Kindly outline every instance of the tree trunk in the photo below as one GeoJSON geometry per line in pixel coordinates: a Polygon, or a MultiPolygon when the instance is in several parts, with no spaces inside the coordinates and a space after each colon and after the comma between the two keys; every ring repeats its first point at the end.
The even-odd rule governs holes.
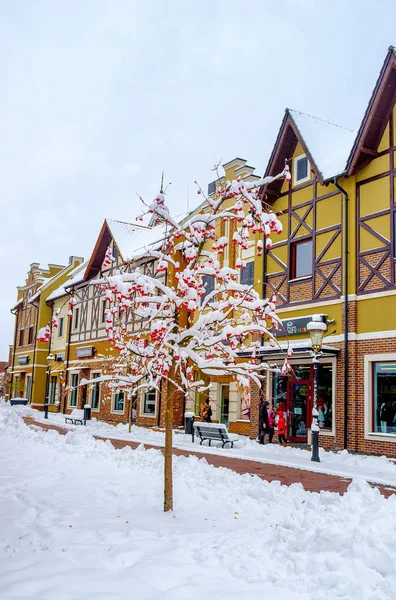
{"type": "Polygon", "coordinates": [[[172,463],[172,444],[173,422],[173,400],[174,390],[172,390],[170,385],[167,382],[168,390],[166,405],[165,432],[164,470],[164,513],[173,509],[173,486],[172,463]]]}
{"type": "Polygon", "coordinates": [[[129,393],[129,411],[128,428],[128,432],[131,433],[132,417],[132,413],[133,397],[131,393],[129,393]]]}

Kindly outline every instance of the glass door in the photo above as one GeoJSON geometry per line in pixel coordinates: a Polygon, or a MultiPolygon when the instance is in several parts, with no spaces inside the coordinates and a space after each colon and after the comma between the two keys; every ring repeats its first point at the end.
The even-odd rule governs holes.
{"type": "Polygon", "coordinates": [[[228,426],[229,416],[229,385],[222,385],[221,388],[221,415],[220,422],[228,426]]]}
{"type": "Polygon", "coordinates": [[[299,379],[297,380],[288,380],[287,407],[287,438],[291,441],[306,443],[307,441],[307,425],[308,409],[310,390],[310,381],[299,379]]]}

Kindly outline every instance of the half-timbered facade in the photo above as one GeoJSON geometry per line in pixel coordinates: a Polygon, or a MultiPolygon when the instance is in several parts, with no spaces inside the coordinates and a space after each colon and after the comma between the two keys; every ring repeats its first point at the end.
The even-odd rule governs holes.
{"type": "MultiPolygon", "coordinates": [[[[112,364],[117,352],[109,341],[106,329],[106,301],[100,287],[95,281],[119,272],[124,273],[138,267],[143,273],[153,275],[156,271],[156,259],[149,256],[147,250],[156,248],[164,240],[165,230],[161,225],[156,227],[145,227],[108,219],[104,223],[92,254],[83,272],[65,285],[66,290],[72,301],[72,313],[69,324],[68,346],[65,365],[65,385],[67,390],[64,406],[65,413],[76,407],[81,408],[87,403],[91,404],[93,416],[112,422],[126,422],[130,418],[134,422],[150,426],[157,426],[163,424],[166,389],[143,393],[136,397],[128,396],[124,391],[110,388],[104,383],[93,383],[94,378],[112,373],[112,364]],[[80,385],[85,380],[91,381],[90,385],[80,385]]],[[[124,324],[127,331],[145,331],[145,320],[127,309],[124,313],[116,315],[115,319],[119,325],[124,324]]],[[[183,407],[175,406],[175,424],[181,424],[183,407]]],[[[166,277],[163,273],[157,277],[166,277]]]]}
{"type": "MultiPolygon", "coordinates": [[[[394,455],[396,448],[396,289],[395,283],[396,237],[395,170],[396,146],[396,52],[390,48],[360,127],[355,133],[296,111],[287,110],[267,168],[268,175],[276,173],[287,158],[292,174],[291,184],[277,182],[263,190],[263,198],[281,218],[284,230],[265,253],[260,267],[256,260],[256,268],[264,272],[263,295],[275,294],[283,326],[278,333],[280,349],[266,343],[262,349],[262,359],[281,366],[287,345],[294,347],[291,363],[293,369],[286,378],[273,373],[269,375],[265,392],[269,401],[286,403],[290,439],[300,443],[309,441],[312,403],[313,373],[307,324],[313,314],[321,314],[328,327],[321,360],[319,388],[319,417],[321,445],[331,448],[347,448],[352,451],[394,455]]],[[[257,435],[257,402],[252,411],[251,436],[257,435]]]]}

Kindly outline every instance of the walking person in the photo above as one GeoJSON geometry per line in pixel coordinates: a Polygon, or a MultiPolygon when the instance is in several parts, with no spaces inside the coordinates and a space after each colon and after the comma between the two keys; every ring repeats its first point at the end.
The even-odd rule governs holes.
{"type": "Polygon", "coordinates": [[[207,398],[205,402],[202,406],[200,411],[200,415],[203,421],[209,423],[213,422],[212,421],[212,411],[209,398],[207,398]]]}
{"type": "Polygon", "coordinates": [[[268,412],[267,408],[269,405],[269,401],[262,401],[260,405],[259,416],[259,444],[263,445],[265,442],[265,434],[268,433],[269,435],[269,423],[268,412]]]}
{"type": "Polygon", "coordinates": [[[279,445],[283,446],[287,446],[286,433],[286,422],[283,410],[282,409],[278,409],[277,413],[278,419],[278,439],[279,445]]]}
{"type": "Polygon", "coordinates": [[[270,407],[268,411],[269,431],[269,443],[274,443],[272,442],[273,438],[275,429],[276,421],[276,411],[274,407],[275,406],[270,406],[270,407]]]}

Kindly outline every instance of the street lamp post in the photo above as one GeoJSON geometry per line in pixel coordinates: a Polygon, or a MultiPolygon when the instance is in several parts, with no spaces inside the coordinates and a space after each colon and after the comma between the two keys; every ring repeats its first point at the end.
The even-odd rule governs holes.
{"type": "Polygon", "coordinates": [[[312,452],[311,461],[320,462],[319,451],[319,439],[318,406],[319,360],[322,353],[321,351],[324,333],[327,331],[327,325],[322,320],[321,315],[312,315],[312,321],[308,323],[307,328],[310,334],[312,349],[311,354],[313,359],[314,381],[313,399],[312,420],[311,430],[312,434],[312,452]]]}
{"type": "Polygon", "coordinates": [[[44,408],[44,418],[48,420],[48,415],[50,388],[50,378],[51,368],[52,364],[55,359],[53,355],[50,353],[47,357],[46,359],[48,364],[47,372],[46,393],[44,408]]]}

